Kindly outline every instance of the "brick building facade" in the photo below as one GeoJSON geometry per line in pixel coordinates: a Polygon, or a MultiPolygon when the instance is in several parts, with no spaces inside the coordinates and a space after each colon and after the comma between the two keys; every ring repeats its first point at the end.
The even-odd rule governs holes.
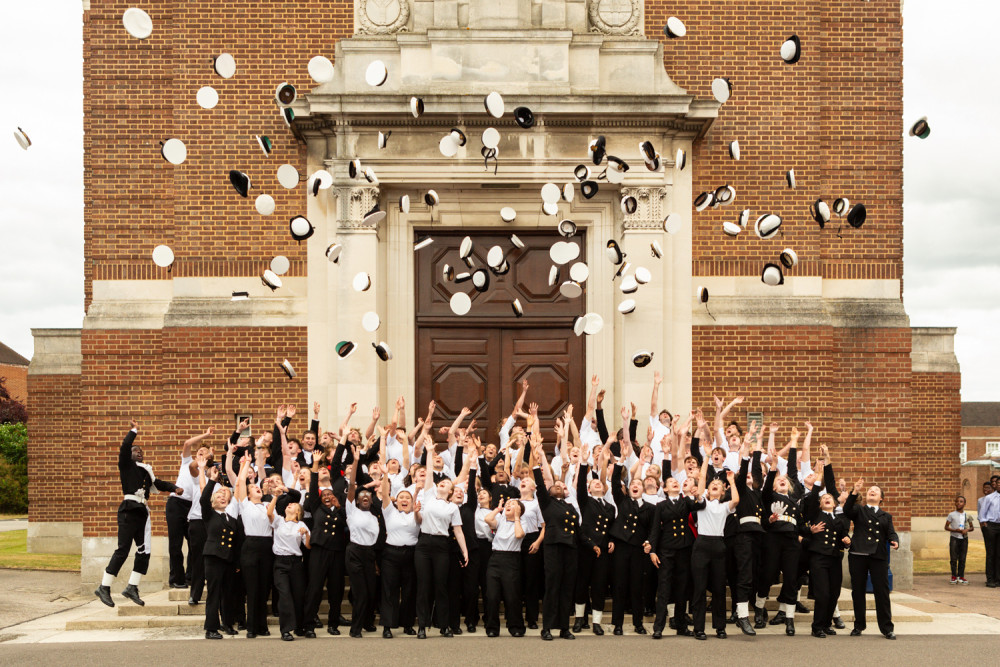
{"type": "MultiPolygon", "coordinates": [[[[897,586],[906,586],[919,519],[945,513],[958,478],[958,460],[937,458],[958,443],[959,376],[948,330],[911,330],[902,299],[902,31],[900,2],[773,0],[764,3],[650,0],[631,3],[633,29],[592,28],[588,0],[503,0],[496,3],[406,0],[407,32],[362,28],[365,0],[260,2],[230,14],[203,0],[155,3],[153,35],[140,43],[122,30],[121,15],[130,2],[89,0],[84,11],[85,277],[86,318],[79,332],[38,331],[32,367],[31,516],[35,546],[82,534],[83,581],[95,581],[112,548],[118,495],[114,452],[130,416],[139,420],[148,461],[165,477],[173,476],[180,442],[211,423],[223,431],[240,411],[268,416],[276,403],[321,401],[332,412],[355,400],[387,406],[400,393],[414,403],[414,318],[405,308],[415,273],[409,251],[415,227],[496,225],[462,220],[505,205],[477,189],[486,178],[477,147],[442,165],[435,143],[451,126],[464,126],[473,144],[487,124],[481,95],[495,88],[513,105],[528,104],[542,121],[529,140],[505,117],[499,182],[528,189],[503,196],[537,207],[537,184],[570,180],[573,165],[585,158],[587,139],[605,133],[635,163],[636,144],[651,131],[666,168],[649,174],[634,164],[625,182],[643,203],[638,214],[624,217],[609,185],[589,204],[578,201],[559,210],[589,229],[583,259],[592,264],[586,309],[606,313],[607,335],[587,340],[586,374],[600,373],[617,404],[647,400],[652,376],[627,362],[635,348],[650,347],[667,378],[660,403],[675,410],[712,406],[712,394],[747,397],[737,420],[757,411],[787,427],[811,419],[818,441],[831,446],[839,475],[881,483],[904,543],[894,567],[897,586]],[[628,328],[614,310],[618,295],[602,253],[605,239],[618,237],[632,258],[646,258],[664,215],[672,212],[684,219],[685,232],[665,240],[664,265],[628,328]],[[337,367],[331,345],[361,330],[341,315],[369,309],[351,302],[350,275],[372,270],[378,303],[397,359],[383,366],[364,350],[337,367]],[[82,452],[79,502],[67,502],[65,479],[49,481],[43,473],[51,442],[77,441],[82,452]],[[495,69],[509,46],[538,55],[538,75],[474,79],[472,60],[495,51],[495,69]],[[821,230],[809,215],[809,204],[819,197],[866,203],[869,218],[861,229],[841,229],[837,218],[821,230]],[[783,215],[782,237],[723,236],[720,225],[744,208],[783,215]],[[273,171],[287,161],[304,176],[323,166],[337,179],[331,194],[315,197],[276,186],[273,171]],[[272,295],[256,285],[250,302],[230,303],[229,292],[253,287],[272,256],[281,254],[291,261],[282,289],[272,295]],[[759,271],[785,247],[793,247],[801,260],[780,288],[762,286],[759,271]],[[693,195],[730,182],[738,191],[736,206],[692,212],[693,195]],[[296,120],[288,131],[272,99],[276,84],[285,81],[297,86],[296,120]],[[357,155],[375,166],[382,182],[377,189],[347,182],[346,161],[357,155]],[[315,54],[335,59],[339,78],[321,87],[311,82],[305,66],[315,54]],[[378,56],[390,64],[390,82],[376,91],[363,86],[363,65],[378,56]],[[317,235],[301,245],[290,238],[285,220],[302,212],[318,225],[317,235]],[[361,229],[356,214],[374,200],[390,213],[384,230],[361,229]],[[190,156],[176,167],[160,158],[158,143],[172,136],[184,139],[190,156]],[[230,168],[251,173],[257,188],[249,200],[238,197],[226,181],[230,168]],[[803,58],[793,66],[782,63],[777,46],[793,32],[803,41],[803,58]],[[222,51],[236,57],[238,76],[224,81],[211,72],[211,58],[222,51]],[[169,273],[149,261],[153,245],[170,244],[178,260],[169,273]],[[322,255],[329,241],[351,243],[351,254],[337,270],[322,255]],[[713,77],[730,77],[734,96],[720,108],[709,90],[713,77]],[[207,84],[219,90],[220,106],[206,111],[194,103],[195,92],[207,84]],[[668,14],[685,20],[688,36],[669,41],[661,31],[668,14]],[[427,211],[415,194],[431,186],[445,193],[439,211],[427,211]],[[374,150],[374,130],[392,127],[391,160],[374,150]],[[251,198],[262,191],[275,197],[277,215],[257,215],[251,198]],[[429,113],[417,123],[407,116],[409,96],[424,95],[429,113]],[[415,208],[409,220],[393,203],[403,187],[411,189],[415,208]],[[441,53],[462,63],[455,76],[437,76],[441,53]],[[711,316],[693,297],[695,284],[709,287],[711,316]],[[299,373],[289,382],[276,366],[286,357],[299,373]],[[260,133],[275,140],[270,158],[253,140],[260,133]],[[744,158],[731,161],[726,146],[738,138],[744,158]],[[673,163],[676,148],[689,151],[686,170],[673,163]],[[797,188],[785,185],[787,169],[795,169],[797,188]],[[420,159],[435,166],[415,174],[420,159]]],[[[166,544],[157,542],[149,581],[155,583],[166,544]]]]}
{"type": "Polygon", "coordinates": [[[4,385],[11,398],[27,405],[28,399],[27,372],[30,361],[7,346],[0,342],[0,379],[4,380],[4,385]]]}

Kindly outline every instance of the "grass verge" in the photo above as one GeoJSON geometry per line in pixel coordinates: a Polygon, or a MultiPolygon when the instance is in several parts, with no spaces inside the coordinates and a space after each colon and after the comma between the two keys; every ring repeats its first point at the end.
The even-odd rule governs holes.
{"type": "MultiPolygon", "coordinates": [[[[949,559],[915,559],[913,563],[914,574],[951,574],[949,559]]],[[[983,541],[970,541],[966,562],[966,572],[983,572],[985,568],[985,547],[983,541]]]]}
{"type": "Polygon", "coordinates": [[[0,568],[80,572],[80,555],[48,554],[28,553],[26,548],[27,536],[27,529],[14,531],[0,532],[0,568]]]}

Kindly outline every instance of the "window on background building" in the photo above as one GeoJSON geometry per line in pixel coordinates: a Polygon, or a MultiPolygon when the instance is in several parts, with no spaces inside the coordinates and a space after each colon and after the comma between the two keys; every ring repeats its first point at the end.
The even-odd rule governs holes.
{"type": "Polygon", "coordinates": [[[964,464],[967,460],[967,442],[963,440],[960,444],[960,463],[964,464]]]}
{"type": "Polygon", "coordinates": [[[1000,441],[986,441],[985,446],[985,456],[991,457],[1000,455],[1000,441]]]}

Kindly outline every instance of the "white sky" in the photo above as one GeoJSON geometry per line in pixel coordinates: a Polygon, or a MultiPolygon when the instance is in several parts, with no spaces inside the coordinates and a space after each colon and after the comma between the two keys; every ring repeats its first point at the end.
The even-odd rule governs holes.
{"type": "MultiPolygon", "coordinates": [[[[918,117],[927,115],[933,131],[928,139],[905,138],[904,243],[905,253],[904,302],[913,326],[958,326],[956,348],[963,375],[962,398],[967,401],[1000,400],[993,375],[1000,366],[1000,349],[989,332],[1000,331],[1000,259],[993,224],[1000,226],[1000,189],[994,182],[1000,171],[1000,126],[995,119],[999,94],[994,81],[1000,65],[995,33],[1000,6],[983,0],[957,0],[948,3],[906,0],[904,12],[904,117],[907,127],[918,117]]],[[[7,102],[0,106],[0,335],[0,340],[30,359],[33,353],[31,327],[79,327],[83,318],[82,5],[75,0],[38,0],[13,3],[3,9],[8,29],[0,43],[0,78],[7,102]],[[11,133],[20,124],[35,143],[27,152],[21,150],[11,133]]]]}

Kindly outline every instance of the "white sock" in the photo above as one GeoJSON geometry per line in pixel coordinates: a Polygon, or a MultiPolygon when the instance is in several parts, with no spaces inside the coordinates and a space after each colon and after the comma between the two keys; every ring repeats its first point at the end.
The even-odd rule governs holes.
{"type": "Polygon", "coordinates": [[[592,614],[593,624],[601,625],[603,616],[603,611],[593,611],[592,614]]]}
{"type": "Polygon", "coordinates": [[[101,586],[105,587],[109,587],[115,581],[115,576],[109,573],[105,572],[102,578],[101,586]]]}
{"type": "Polygon", "coordinates": [[[736,607],[737,617],[742,618],[748,618],[749,614],[749,602],[737,602],[736,607]]]}
{"type": "Polygon", "coordinates": [[[673,617],[674,615],[675,607],[674,603],[668,603],[667,608],[667,616],[669,617],[673,617]]]}
{"type": "Polygon", "coordinates": [[[835,605],[835,608],[833,613],[833,617],[838,618],[839,618],[841,614],[839,609],[839,605],[835,605]]]}
{"type": "Polygon", "coordinates": [[[130,575],[129,581],[129,585],[137,586],[140,582],[143,575],[135,571],[133,571],[130,575]]]}
{"type": "Polygon", "coordinates": [[[794,619],[796,605],[793,603],[789,604],[784,604],[783,606],[786,616],[789,621],[794,619]]]}
{"type": "Polygon", "coordinates": [[[575,604],[575,618],[580,618],[584,616],[586,604],[575,604]]]}

